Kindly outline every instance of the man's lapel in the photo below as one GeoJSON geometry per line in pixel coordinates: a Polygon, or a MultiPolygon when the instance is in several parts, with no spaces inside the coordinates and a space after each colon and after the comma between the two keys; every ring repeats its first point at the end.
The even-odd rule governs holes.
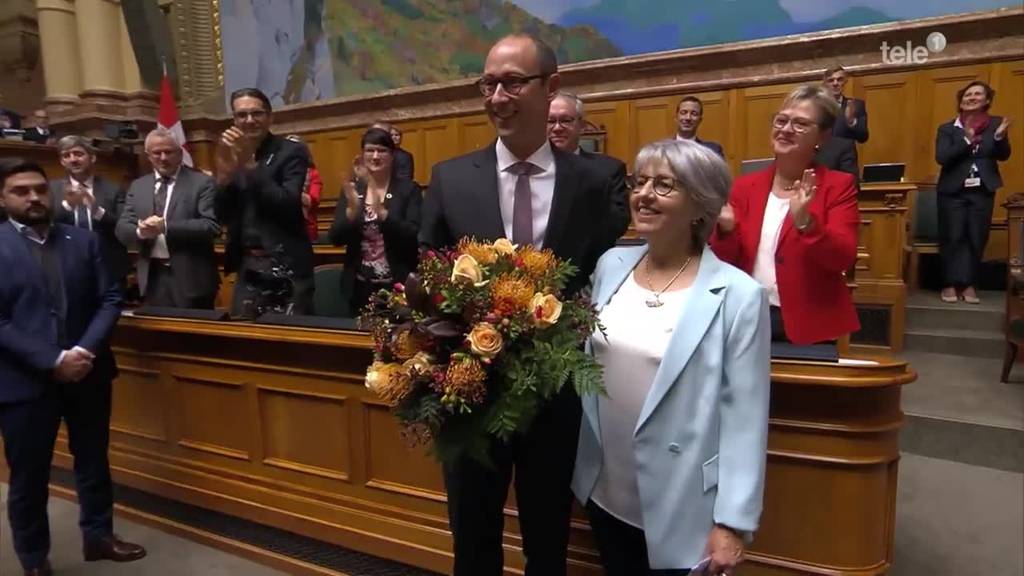
{"type": "MultiPolygon", "coordinates": [[[[477,152],[473,162],[477,172],[473,175],[472,180],[478,187],[478,204],[481,210],[479,217],[487,220],[486,227],[488,231],[488,235],[494,238],[500,238],[505,237],[505,229],[501,213],[497,169],[497,159],[495,147],[496,142],[477,152]]],[[[470,207],[476,203],[469,203],[470,207]]]]}
{"type": "MultiPolygon", "coordinates": [[[[182,199],[182,197],[189,194],[191,182],[191,175],[184,165],[179,170],[177,177],[173,184],[173,189],[167,206],[165,212],[165,219],[174,219],[176,207],[182,199]]],[[[151,185],[150,190],[156,190],[151,185]]]]}
{"type": "Polygon", "coordinates": [[[545,233],[544,246],[557,253],[560,240],[568,228],[572,205],[578,191],[579,175],[576,168],[576,159],[569,154],[552,148],[555,161],[556,177],[553,198],[545,233]]]}
{"type": "Polygon", "coordinates": [[[140,180],[135,191],[135,209],[139,220],[143,220],[153,215],[154,211],[155,183],[155,177],[153,173],[149,173],[140,180]]]}

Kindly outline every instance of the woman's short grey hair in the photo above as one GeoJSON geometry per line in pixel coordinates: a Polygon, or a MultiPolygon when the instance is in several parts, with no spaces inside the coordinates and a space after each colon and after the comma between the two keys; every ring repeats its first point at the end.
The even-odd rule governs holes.
{"type": "Polygon", "coordinates": [[[823,129],[831,129],[839,116],[841,111],[838,103],[825,87],[819,84],[808,83],[798,86],[787,96],[781,105],[781,109],[785,109],[800,102],[810,100],[818,111],[818,126],[823,129]]]}
{"type": "Polygon", "coordinates": [[[663,140],[645,145],[638,153],[634,163],[634,175],[652,163],[663,160],[668,164],[674,178],[692,203],[696,217],[690,224],[692,233],[693,249],[698,250],[706,244],[716,224],[720,211],[728,199],[732,182],[729,167],[719,155],[704,146],[691,141],[663,140]]]}
{"type": "Polygon", "coordinates": [[[76,147],[84,150],[91,155],[95,155],[96,151],[89,140],[82,136],[78,135],[67,135],[60,138],[57,143],[58,151],[62,154],[76,147]]]}

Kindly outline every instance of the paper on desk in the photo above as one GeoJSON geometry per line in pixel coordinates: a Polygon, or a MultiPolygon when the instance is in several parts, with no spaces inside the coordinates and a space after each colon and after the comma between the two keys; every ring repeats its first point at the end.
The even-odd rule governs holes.
{"type": "Polygon", "coordinates": [[[838,365],[851,366],[877,366],[879,363],[873,360],[858,359],[848,358],[842,358],[838,359],[838,365]]]}

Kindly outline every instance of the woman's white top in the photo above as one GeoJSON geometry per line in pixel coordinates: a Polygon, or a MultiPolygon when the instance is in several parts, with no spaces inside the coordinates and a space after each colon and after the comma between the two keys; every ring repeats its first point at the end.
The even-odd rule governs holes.
{"type": "Polygon", "coordinates": [[[643,528],[633,444],[635,428],[670,339],[688,300],[689,288],[661,294],[662,307],[649,307],[645,302],[655,296],[653,292],[639,286],[631,273],[599,314],[607,335],[607,340],[597,331],[591,339],[593,353],[603,367],[607,396],[598,397],[599,426],[603,451],[603,464],[592,498],[598,505],[620,520],[638,528],[643,528]]]}
{"type": "Polygon", "coordinates": [[[761,233],[752,273],[752,277],[766,288],[770,305],[775,306],[780,306],[779,294],[776,276],[775,259],[781,232],[782,226],[789,212],[790,199],[782,199],[774,194],[769,193],[762,224],[761,233]]]}

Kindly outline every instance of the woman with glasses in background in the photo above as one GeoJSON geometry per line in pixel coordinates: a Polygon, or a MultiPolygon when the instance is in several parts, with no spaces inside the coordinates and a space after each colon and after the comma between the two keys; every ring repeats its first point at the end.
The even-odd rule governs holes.
{"type": "Polygon", "coordinates": [[[682,576],[704,560],[707,574],[732,574],[759,522],[762,505],[768,423],[770,325],[765,290],[745,273],[719,260],[706,244],[731,187],[728,166],[715,152],[691,141],[668,140],[646,145],[636,157],[634,177],[628,182],[630,210],[637,234],[647,242],[642,246],[613,248],[602,256],[595,270],[592,295],[605,331],[595,333],[587,345],[603,368],[606,394],[585,396],[573,484],[574,493],[587,510],[605,573],[609,576],[682,576]]]}
{"type": "Polygon", "coordinates": [[[837,102],[821,85],[805,84],[791,91],[772,120],[771,140],[775,162],[764,170],[739,177],[733,185],[729,201],[720,214],[711,245],[719,257],[749,273],[767,289],[771,310],[773,340],[807,344],[834,340],[859,329],[859,322],[844,274],[856,261],[859,215],[855,177],[844,172],[830,170],[814,162],[816,152],[829,136],[839,111],[837,102]]]}
{"type": "Polygon", "coordinates": [[[389,132],[379,128],[371,128],[364,133],[361,141],[362,153],[353,161],[353,176],[343,184],[329,238],[333,245],[347,247],[341,287],[342,293],[349,305],[351,316],[357,316],[375,291],[406,280],[407,275],[416,268],[418,253],[417,236],[419,231],[422,196],[420,188],[413,180],[395,175],[393,171],[395,144],[389,132]]]}

